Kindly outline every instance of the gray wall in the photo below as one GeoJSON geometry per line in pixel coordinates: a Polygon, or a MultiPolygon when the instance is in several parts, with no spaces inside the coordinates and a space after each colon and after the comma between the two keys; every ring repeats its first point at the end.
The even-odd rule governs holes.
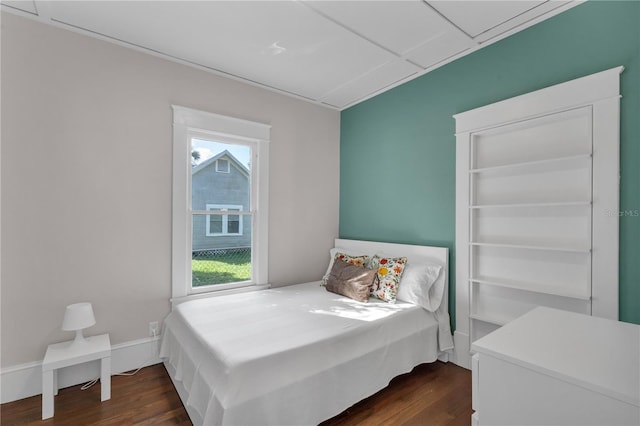
{"type": "Polygon", "coordinates": [[[1,358],[3,367],[41,360],[48,344],[73,338],[73,333],[60,331],[64,308],[72,302],[92,301],[98,324],[86,330],[88,335],[109,332],[113,345],[147,336],[149,321],[162,320],[170,311],[172,122],[171,104],[271,124],[269,240],[269,279],[275,286],[320,279],[326,267],[328,252],[338,231],[339,145],[339,116],[338,112],[129,49],[2,12],[1,55],[2,114],[1,203],[1,358]]]}

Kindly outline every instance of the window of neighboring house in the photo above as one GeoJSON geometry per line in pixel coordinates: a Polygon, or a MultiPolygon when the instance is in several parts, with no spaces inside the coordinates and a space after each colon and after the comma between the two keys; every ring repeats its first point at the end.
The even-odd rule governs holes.
{"type": "Polygon", "coordinates": [[[179,298],[193,294],[245,286],[266,285],[268,277],[267,241],[268,221],[268,162],[270,126],[259,123],[173,106],[174,121],[172,263],[172,297],[179,298]]]}
{"type": "Polygon", "coordinates": [[[223,214],[211,214],[206,216],[206,236],[220,236],[224,235],[231,236],[238,236],[243,235],[243,229],[242,225],[244,216],[237,214],[224,214],[225,213],[242,212],[244,206],[240,205],[230,205],[209,204],[205,205],[207,210],[216,210],[223,214]]]}
{"type": "Polygon", "coordinates": [[[222,173],[230,173],[230,164],[229,160],[225,159],[220,159],[216,160],[216,171],[222,173]]]}

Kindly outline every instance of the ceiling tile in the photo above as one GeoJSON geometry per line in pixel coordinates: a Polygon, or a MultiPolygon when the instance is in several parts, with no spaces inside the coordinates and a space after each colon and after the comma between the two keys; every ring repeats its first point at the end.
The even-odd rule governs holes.
{"type": "Polygon", "coordinates": [[[452,60],[581,3],[581,0],[516,1],[366,0],[340,1],[317,0],[245,1],[101,1],[1,0],[2,10],[32,18],[44,23],[65,27],[92,36],[238,79],[249,83],[341,109],[423,74],[452,60]]]}
{"type": "Polygon", "coordinates": [[[349,28],[368,39],[400,55],[421,45],[445,29],[454,28],[447,21],[421,0],[407,0],[403,1],[310,1],[305,3],[331,19],[349,28]]]}
{"type": "Polygon", "coordinates": [[[332,91],[321,98],[322,102],[338,108],[343,108],[354,102],[367,97],[403,79],[408,78],[422,70],[422,69],[402,59],[396,59],[363,75],[332,91]]]}
{"type": "Polygon", "coordinates": [[[488,1],[480,0],[478,1],[469,0],[465,1],[429,1],[428,3],[469,35],[475,37],[541,4],[546,1],[488,1]]]}
{"type": "Polygon", "coordinates": [[[475,41],[482,43],[486,42],[512,30],[518,31],[525,28],[537,19],[543,18],[541,19],[546,19],[553,15],[553,11],[562,7],[571,2],[570,0],[563,1],[561,0],[550,0],[552,1],[547,1],[536,7],[516,16],[509,20],[501,24],[486,31],[474,38],[475,41]]]}
{"type": "Polygon", "coordinates": [[[192,2],[153,2],[153,9],[149,9],[147,2],[53,2],[52,15],[55,19],[195,63],[313,99],[393,59],[393,55],[348,31],[297,2],[251,2],[198,1],[192,2]]]}

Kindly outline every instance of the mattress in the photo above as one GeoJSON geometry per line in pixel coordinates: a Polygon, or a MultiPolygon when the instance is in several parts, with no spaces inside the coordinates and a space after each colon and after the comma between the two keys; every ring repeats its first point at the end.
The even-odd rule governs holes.
{"type": "Polygon", "coordinates": [[[165,320],[160,353],[194,423],[210,425],[259,425],[316,424],[341,412],[353,404],[385,387],[393,377],[409,371],[418,364],[436,361],[438,354],[438,323],[433,314],[420,307],[407,303],[390,304],[372,298],[368,303],[362,303],[328,292],[316,282],[265,290],[190,301],[178,305],[165,320]]]}

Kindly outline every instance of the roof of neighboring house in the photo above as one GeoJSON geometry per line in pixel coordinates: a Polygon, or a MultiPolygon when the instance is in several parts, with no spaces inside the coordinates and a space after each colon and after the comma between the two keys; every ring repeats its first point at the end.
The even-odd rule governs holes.
{"type": "Polygon", "coordinates": [[[244,174],[249,177],[250,172],[248,168],[244,165],[234,156],[227,150],[225,150],[192,168],[192,176],[205,169],[216,162],[219,159],[226,157],[230,160],[232,164],[244,174]]]}

